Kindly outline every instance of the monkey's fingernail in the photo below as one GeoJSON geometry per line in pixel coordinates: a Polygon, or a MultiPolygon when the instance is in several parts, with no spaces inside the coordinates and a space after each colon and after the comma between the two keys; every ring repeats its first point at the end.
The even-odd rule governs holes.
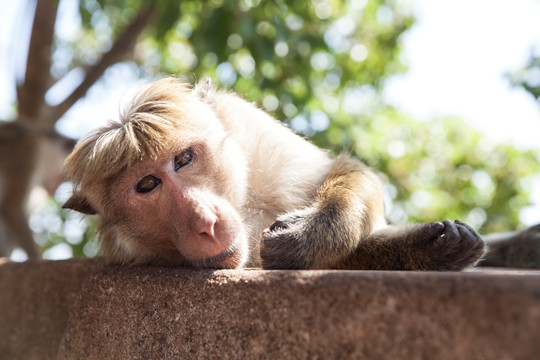
{"type": "Polygon", "coordinates": [[[287,224],[285,222],[277,220],[271,225],[269,230],[272,231],[283,229],[285,229],[287,228],[287,224]]]}

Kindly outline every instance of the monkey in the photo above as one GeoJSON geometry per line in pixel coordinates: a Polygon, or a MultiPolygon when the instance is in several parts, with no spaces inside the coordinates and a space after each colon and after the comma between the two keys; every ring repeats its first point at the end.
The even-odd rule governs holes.
{"type": "Polygon", "coordinates": [[[37,129],[21,121],[13,121],[0,124],[0,153],[4,155],[0,157],[0,256],[9,256],[14,248],[18,247],[24,251],[29,259],[36,259],[40,257],[39,250],[34,241],[32,232],[28,225],[26,205],[30,191],[36,186],[42,186],[49,194],[53,194],[62,181],[61,171],[64,160],[74,147],[75,141],[60,135],[55,132],[37,129]]]}
{"type": "Polygon", "coordinates": [[[299,135],[252,103],[229,91],[219,90],[206,78],[191,86],[173,77],[166,77],[150,83],[139,91],[121,113],[120,118],[92,131],[79,141],[65,163],[66,176],[73,183],[73,193],[62,207],[97,216],[100,248],[108,262],[118,264],[151,263],[206,268],[262,267],[266,269],[337,269],[458,271],[477,264],[486,252],[485,242],[470,226],[458,220],[399,226],[389,224],[385,215],[382,185],[374,170],[347,154],[334,156],[299,135]]]}

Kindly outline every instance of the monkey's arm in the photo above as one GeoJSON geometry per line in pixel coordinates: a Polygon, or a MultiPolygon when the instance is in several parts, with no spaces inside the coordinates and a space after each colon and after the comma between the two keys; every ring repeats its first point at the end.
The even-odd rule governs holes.
{"type": "Polygon", "coordinates": [[[298,268],[307,269],[332,267],[355,251],[359,243],[373,231],[386,225],[382,191],[379,181],[373,172],[365,165],[342,154],[336,161],[331,172],[318,190],[313,205],[280,216],[274,224],[264,232],[261,250],[262,263],[265,268],[298,268]]]}
{"type": "Polygon", "coordinates": [[[387,226],[384,216],[383,197],[381,188],[377,178],[366,166],[345,156],[337,159],[333,169],[318,191],[313,206],[281,216],[264,234],[261,250],[262,263],[265,268],[300,268],[304,269],[325,268],[387,270],[460,270],[476,263],[484,253],[484,241],[473,229],[460,221],[452,222],[448,220],[426,224],[411,225],[403,227],[387,226]]]}
{"type": "Polygon", "coordinates": [[[355,251],[336,265],[335,268],[342,269],[390,270],[423,270],[454,271],[461,270],[476,263],[484,253],[484,242],[476,232],[468,225],[458,220],[454,222],[445,219],[445,221],[426,224],[409,225],[405,227],[398,227],[392,226],[375,232],[359,243],[355,251]]]}

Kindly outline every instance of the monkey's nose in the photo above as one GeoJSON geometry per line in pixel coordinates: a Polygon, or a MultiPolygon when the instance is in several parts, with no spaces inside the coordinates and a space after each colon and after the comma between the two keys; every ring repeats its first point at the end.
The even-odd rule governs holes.
{"type": "Polygon", "coordinates": [[[198,236],[204,238],[209,241],[217,242],[215,231],[215,227],[217,222],[217,216],[208,214],[202,218],[198,218],[195,222],[194,226],[194,230],[198,236]]]}
{"type": "Polygon", "coordinates": [[[210,237],[213,241],[217,240],[215,238],[215,228],[213,223],[208,223],[203,229],[199,229],[198,231],[198,235],[201,236],[206,237],[210,237]]]}

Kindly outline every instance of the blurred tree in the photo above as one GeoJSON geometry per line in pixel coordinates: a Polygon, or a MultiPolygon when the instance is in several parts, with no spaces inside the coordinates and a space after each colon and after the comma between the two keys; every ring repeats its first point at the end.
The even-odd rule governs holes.
{"type": "MultiPolygon", "coordinates": [[[[53,0],[27,1],[27,7],[35,10],[27,15],[33,17],[31,34],[28,46],[23,79],[17,79],[17,115],[14,121],[1,124],[0,173],[4,179],[2,183],[4,197],[0,197],[0,256],[9,255],[15,246],[22,247],[30,257],[38,257],[39,253],[33,244],[32,235],[27,225],[25,214],[26,201],[32,187],[40,183],[52,192],[59,183],[59,171],[47,164],[53,159],[57,160],[66,154],[73,145],[73,140],[65,138],[56,132],[55,125],[57,121],[75,102],[81,98],[110,65],[123,59],[127,54],[138,36],[154,16],[153,7],[143,6],[135,16],[115,16],[115,32],[110,34],[116,38],[99,56],[81,61],[84,56],[77,56],[78,43],[74,42],[69,52],[72,57],[70,64],[70,70],[76,67],[82,70],[83,75],[80,82],[59,104],[51,105],[46,100],[47,91],[54,87],[64,74],[53,71],[57,65],[55,57],[64,45],[55,37],[55,26],[59,1],[53,0]]],[[[85,10],[87,2],[81,2],[81,14],[84,19],[85,10]]],[[[125,5],[126,1],[115,1],[117,6],[125,5]]],[[[84,24],[88,26],[92,21],[87,19],[84,24]]]]}
{"type": "Polygon", "coordinates": [[[514,85],[523,87],[527,91],[536,99],[540,106],[540,56],[533,53],[528,60],[527,65],[522,69],[515,72],[509,76],[511,81],[514,85]]]}
{"type": "MultiPolygon", "coordinates": [[[[390,182],[387,189],[393,203],[389,208],[389,218],[400,223],[407,220],[430,221],[447,217],[464,218],[489,230],[510,229],[518,225],[518,210],[528,203],[528,189],[519,179],[540,171],[533,152],[521,154],[511,147],[493,147],[458,119],[441,119],[429,124],[417,122],[384,105],[379,95],[386,78],[405,69],[399,58],[401,34],[414,22],[407,2],[396,0],[314,0],[268,1],[252,0],[168,1],[147,2],[139,0],[79,0],[79,30],[69,37],[53,32],[57,2],[49,0],[38,0],[38,6],[49,6],[34,19],[35,38],[49,33],[49,41],[41,40],[44,57],[38,65],[27,64],[34,69],[52,69],[44,74],[27,72],[23,86],[42,89],[34,94],[37,103],[31,128],[43,125],[51,132],[57,119],[86,92],[107,67],[118,61],[130,61],[137,65],[138,77],[151,77],[163,74],[182,74],[189,82],[208,74],[217,84],[234,89],[280,119],[285,119],[292,128],[335,152],[347,150],[383,172],[390,182]],[[82,70],[84,75],[78,86],[58,105],[51,106],[43,100],[48,85],[82,70]]],[[[43,212],[34,214],[30,220],[42,250],[61,245],[68,248],[75,256],[95,254],[96,250],[88,241],[96,233],[92,223],[88,221],[81,231],[79,215],[61,210],[52,200],[43,212]]],[[[26,114],[20,106],[30,103],[19,100],[19,114],[26,114]]],[[[35,44],[31,40],[29,55],[35,44]]]]}
{"type": "MultiPolygon", "coordinates": [[[[420,123],[390,108],[384,108],[377,112],[365,125],[359,122],[350,126],[348,131],[354,138],[353,152],[367,163],[380,171],[385,180],[388,197],[387,212],[390,220],[397,223],[410,221],[429,222],[448,218],[463,219],[484,233],[502,232],[517,228],[520,223],[519,212],[523,207],[530,204],[529,199],[534,183],[540,179],[540,150],[518,151],[513,146],[493,144],[460,119],[453,117],[435,119],[427,123],[420,123]]],[[[319,135],[328,137],[334,130],[331,124],[330,131],[319,135]]]]}

